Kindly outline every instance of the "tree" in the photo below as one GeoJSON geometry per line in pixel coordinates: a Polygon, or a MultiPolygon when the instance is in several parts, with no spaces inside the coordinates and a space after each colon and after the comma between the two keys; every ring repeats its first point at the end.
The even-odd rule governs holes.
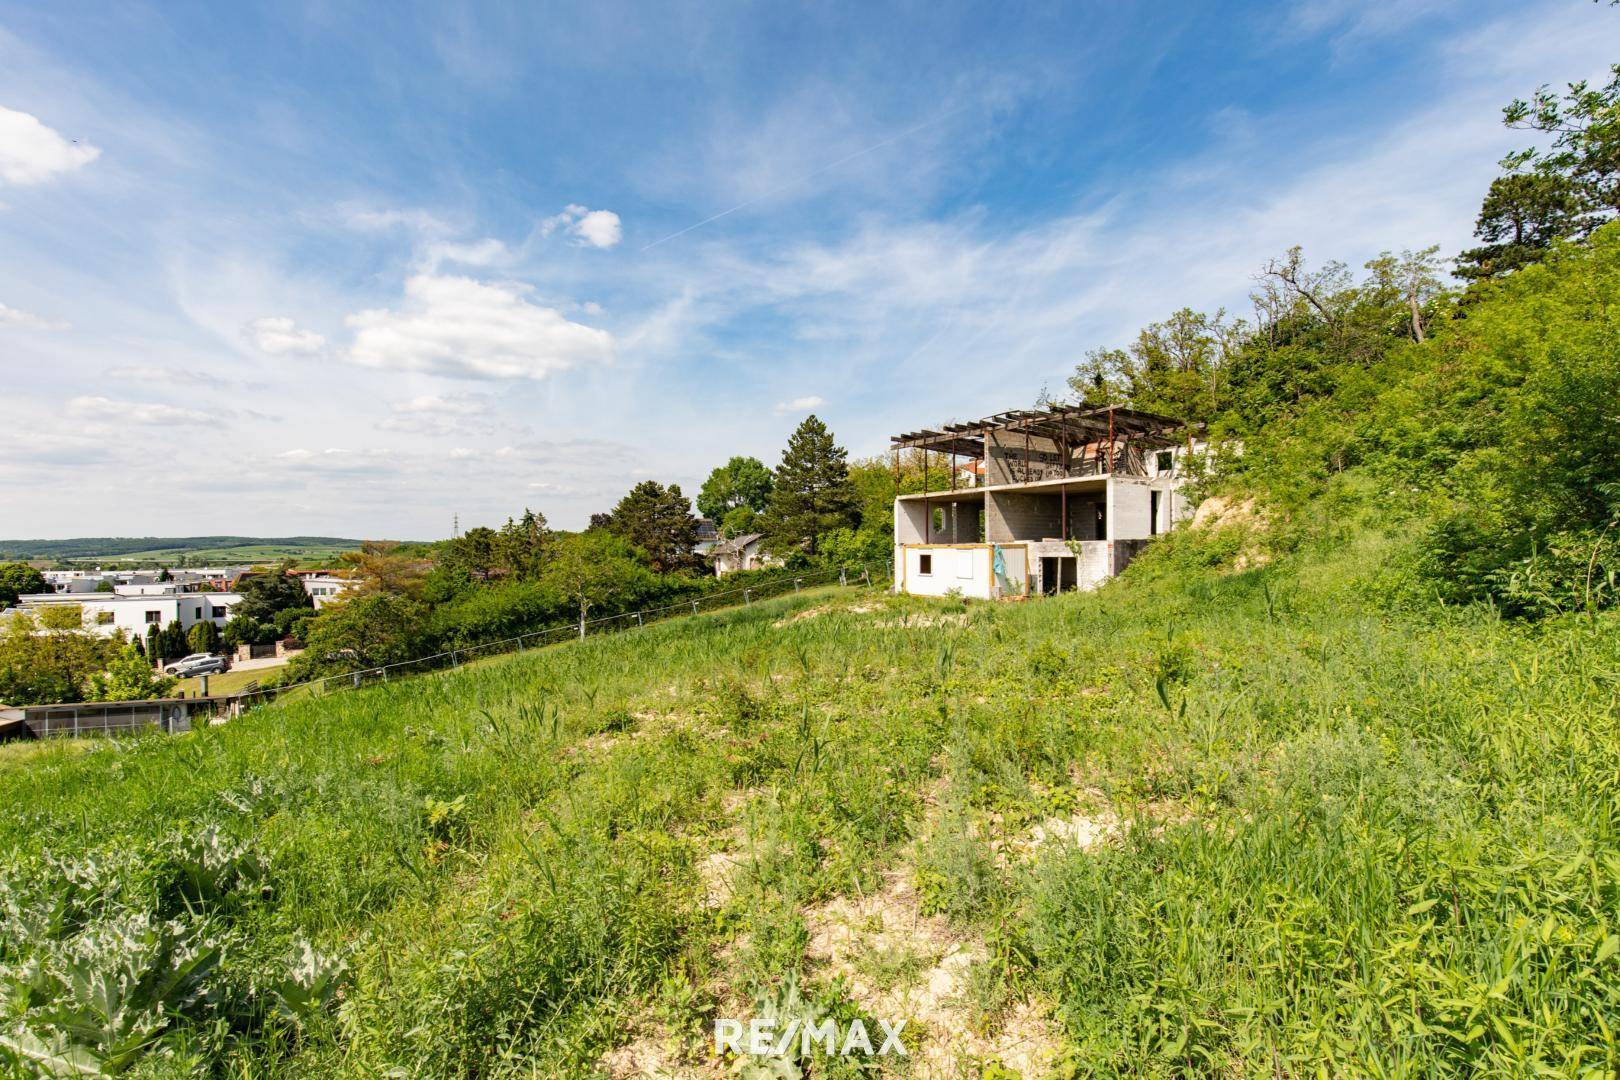
{"type": "Polygon", "coordinates": [[[135,645],[126,645],[109,661],[106,669],[91,676],[88,686],[87,701],[128,701],[163,697],[170,693],[177,682],[175,678],[157,674],[135,645]]]}
{"type": "Polygon", "coordinates": [[[1124,382],[1125,373],[1130,364],[1129,354],[1120,349],[1094,348],[1086,352],[1067,381],[1073,399],[1081,405],[1089,407],[1119,406],[1128,403],[1124,382]]]}
{"type": "Polygon", "coordinates": [[[697,561],[691,551],[697,542],[697,520],[691,511],[690,503],[677,485],[664,486],[651,479],[637,484],[615,507],[609,516],[607,531],[624,538],[647,554],[655,570],[661,573],[693,567],[697,561]]]}
{"type": "Polygon", "coordinates": [[[1475,235],[1486,243],[1462,252],[1457,259],[1457,275],[1469,281],[1501,276],[1540,260],[1556,241],[1573,233],[1578,200],[1570,182],[1562,176],[1539,173],[1512,173],[1492,181],[1476,221],[1475,235]]]}
{"type": "Polygon", "coordinates": [[[354,596],[324,608],[320,616],[310,623],[305,652],[287,668],[287,681],[296,681],[317,675],[373,668],[406,661],[424,654],[427,641],[425,631],[427,607],[413,598],[388,594],[354,596]]]}
{"type": "Polygon", "coordinates": [[[1506,126],[1554,136],[1549,148],[1520,150],[1501,161],[1505,173],[1491,184],[1476,222],[1476,234],[1485,244],[1461,253],[1457,275],[1470,280],[1498,277],[1542,260],[1558,240],[1587,238],[1604,223],[1620,215],[1620,65],[1613,66],[1609,83],[1595,88],[1584,81],[1571,84],[1561,97],[1544,85],[1528,100],[1516,99],[1503,110],[1506,126]]]}
{"type": "Polygon", "coordinates": [[[0,632],[0,702],[12,705],[64,703],[84,700],[92,675],[104,669],[120,645],[117,639],[103,637],[82,628],[82,610],[76,605],[46,607],[36,616],[25,612],[11,617],[0,632]]]}
{"type": "Polygon", "coordinates": [[[510,517],[496,538],[496,561],[504,574],[519,580],[532,580],[538,577],[543,567],[547,553],[552,543],[552,534],[544,515],[525,508],[522,518],[515,523],[510,517]]]}
{"type": "Polygon", "coordinates": [[[219,651],[221,643],[221,635],[219,629],[213,622],[203,621],[195,624],[187,634],[189,651],[196,653],[213,653],[219,651]]]}
{"type": "Polygon", "coordinates": [[[15,562],[0,565],[0,608],[10,607],[15,604],[21,595],[48,592],[49,588],[44,576],[33,567],[21,562],[15,562]]]}
{"type": "Polygon", "coordinates": [[[290,572],[290,563],[285,563],[274,570],[260,572],[244,578],[235,590],[242,596],[233,613],[235,617],[246,618],[258,622],[270,622],[279,611],[289,608],[313,608],[313,602],[301,580],[290,572]]]}
{"type": "Polygon", "coordinates": [[[768,506],[774,479],[770,470],[755,457],[733,456],[726,464],[715,468],[704,482],[695,501],[699,512],[704,516],[716,522],[722,521],[731,511],[745,507],[757,512],[763,512],[768,506]]]}
{"type": "Polygon", "coordinates": [[[344,566],[341,575],[350,581],[346,596],[385,594],[419,596],[433,568],[433,563],[416,549],[401,550],[402,545],[393,541],[366,541],[358,552],[348,552],[339,557],[344,566]]]}
{"type": "Polygon", "coordinates": [[[1577,200],[1573,235],[1584,237],[1620,213],[1620,63],[1611,67],[1611,80],[1597,89],[1582,81],[1570,84],[1562,98],[1543,85],[1529,101],[1515,100],[1503,110],[1506,126],[1554,135],[1552,146],[1544,151],[1526,150],[1510,156],[1505,163],[1511,171],[1527,168],[1539,174],[1564,177],[1570,184],[1577,200]]]}
{"type": "Polygon", "coordinates": [[[253,619],[235,616],[227,624],[222,635],[222,644],[229,650],[244,644],[270,644],[277,640],[278,630],[275,622],[262,622],[253,619]]]}
{"type": "Polygon", "coordinates": [[[567,599],[577,614],[580,638],[585,637],[588,613],[644,584],[648,572],[627,540],[611,532],[597,530],[564,536],[558,543],[541,579],[567,599]]]}
{"type": "Polygon", "coordinates": [[[158,637],[160,660],[173,660],[189,655],[190,643],[186,632],[179,621],[175,620],[164,627],[158,637]]]}
{"type": "Polygon", "coordinates": [[[757,531],[758,522],[760,515],[750,506],[738,506],[728,512],[719,524],[718,529],[721,536],[729,539],[757,531]]]}
{"type": "Polygon", "coordinates": [[[1426,310],[1442,292],[1442,284],[1439,277],[1438,246],[1431,246],[1416,252],[1404,251],[1397,257],[1386,251],[1364,265],[1372,274],[1367,286],[1381,299],[1391,298],[1406,309],[1409,328],[1413,340],[1421,344],[1426,338],[1426,310]]]}
{"type": "Polygon", "coordinates": [[[816,555],[818,537],[835,529],[858,525],[857,499],[849,478],[846,450],[836,445],[830,430],[813,414],[807,417],[790,437],[778,469],[765,526],[768,547],[782,554],[801,550],[812,556],[816,555]]]}

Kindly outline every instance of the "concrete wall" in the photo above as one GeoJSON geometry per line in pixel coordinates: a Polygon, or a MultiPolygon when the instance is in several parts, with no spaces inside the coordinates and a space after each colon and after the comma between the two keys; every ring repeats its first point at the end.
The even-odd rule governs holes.
{"type": "Polygon", "coordinates": [[[1079,495],[1071,492],[1068,501],[1069,527],[1067,538],[1084,541],[1106,539],[1106,514],[1103,521],[1099,522],[1099,510],[1106,511],[1106,496],[1101,493],[1079,495]]]}
{"type": "Polygon", "coordinates": [[[1060,497],[1056,494],[1040,494],[986,491],[986,540],[990,542],[1003,542],[1055,538],[1060,536],[1062,526],[1060,497]]]}
{"type": "Polygon", "coordinates": [[[993,595],[992,552],[989,546],[908,545],[902,549],[903,580],[897,583],[898,588],[913,595],[944,596],[954,591],[966,597],[989,599],[993,595]],[[924,573],[922,567],[925,555],[931,563],[930,573],[924,573]]]}
{"type": "Polygon", "coordinates": [[[1148,482],[1115,477],[1108,484],[1107,524],[1109,540],[1142,539],[1153,535],[1150,520],[1150,486],[1148,482]]]}
{"type": "Polygon", "coordinates": [[[1029,545],[1031,591],[1038,595],[1047,589],[1044,558],[1056,558],[1065,560],[1061,567],[1063,588],[1067,590],[1072,587],[1084,590],[1094,589],[1117,572],[1115,544],[1105,541],[1076,541],[1073,547],[1078,549],[1078,557],[1069,543],[1047,542],[1029,545]]]}

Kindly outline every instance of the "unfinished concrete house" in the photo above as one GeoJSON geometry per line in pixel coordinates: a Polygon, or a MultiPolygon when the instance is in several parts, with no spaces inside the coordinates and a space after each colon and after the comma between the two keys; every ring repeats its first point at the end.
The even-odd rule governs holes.
{"type": "Polygon", "coordinates": [[[1180,491],[1190,436],[1188,426],[1170,418],[1123,408],[1060,407],[1038,410],[1013,410],[975,421],[892,436],[897,474],[902,450],[922,451],[925,491],[895,499],[894,586],[898,592],[992,598],[1092,588],[1122,570],[1144,545],[1190,511],[1180,491]]]}

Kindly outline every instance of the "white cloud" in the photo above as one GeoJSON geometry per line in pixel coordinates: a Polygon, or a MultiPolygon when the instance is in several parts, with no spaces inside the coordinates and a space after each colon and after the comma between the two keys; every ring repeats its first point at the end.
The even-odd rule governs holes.
{"type": "Polygon", "coordinates": [[[786,413],[812,410],[826,404],[825,399],[815,395],[810,395],[778,403],[775,407],[775,412],[780,415],[786,413]]]}
{"type": "Polygon", "coordinates": [[[397,471],[399,465],[387,449],[351,449],[331,446],[317,451],[300,447],[274,454],[270,460],[296,470],[335,474],[382,474],[397,471]]]}
{"type": "Polygon", "coordinates": [[[442,395],[424,394],[411,398],[392,402],[390,407],[394,415],[384,419],[377,424],[378,429],[424,435],[443,435],[487,432],[494,429],[488,418],[493,408],[490,398],[468,395],[442,395]]]}
{"type": "Polygon", "coordinates": [[[123,365],[107,370],[107,378],[140,382],[163,382],[182,385],[225,387],[230,381],[203,371],[145,365],[123,365]]]}
{"type": "Polygon", "coordinates": [[[356,331],[347,357],[364,367],[421,372],[461,378],[542,379],[553,373],[586,364],[610,364],[614,354],[614,339],[608,332],[570,321],[555,309],[532,304],[525,297],[530,287],[517,283],[488,284],[463,277],[420,274],[407,279],[402,310],[370,309],[349,316],[345,322],[356,331]]]}
{"type": "Polygon", "coordinates": [[[69,330],[69,323],[48,320],[29,312],[7,306],[0,302],[0,328],[9,327],[44,330],[69,330]]]}
{"type": "Polygon", "coordinates": [[[215,423],[216,418],[200,411],[167,404],[117,401],[101,396],[80,396],[72,399],[67,406],[71,415],[81,419],[99,421],[121,421],[146,425],[198,425],[215,423]]]}
{"type": "Polygon", "coordinates": [[[591,210],[580,204],[570,204],[561,212],[541,222],[539,230],[542,236],[548,236],[561,227],[579,243],[601,249],[612,248],[622,239],[621,220],[617,214],[608,210],[591,210]]]}
{"type": "Polygon", "coordinates": [[[393,402],[390,406],[395,413],[413,414],[432,413],[459,416],[475,416],[487,414],[490,410],[489,399],[467,395],[442,396],[428,394],[393,402]]]}
{"type": "Polygon", "coordinates": [[[318,333],[298,327],[292,318],[281,316],[269,316],[253,320],[244,327],[244,331],[258,349],[272,355],[298,354],[307,355],[319,352],[326,344],[325,338],[318,333]]]}
{"type": "Polygon", "coordinates": [[[56,175],[78,169],[100,156],[100,150],[88,144],[68,140],[30,114],[0,106],[0,180],[17,185],[40,184],[56,175]]]}
{"type": "Polygon", "coordinates": [[[621,225],[619,216],[615,212],[604,210],[596,210],[588,213],[572,226],[570,231],[591,246],[605,249],[616,245],[621,240],[621,225]]]}

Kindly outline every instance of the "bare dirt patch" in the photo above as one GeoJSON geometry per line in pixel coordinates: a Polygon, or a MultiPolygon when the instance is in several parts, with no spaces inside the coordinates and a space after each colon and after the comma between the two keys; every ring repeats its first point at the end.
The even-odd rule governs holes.
{"type": "Polygon", "coordinates": [[[923,613],[902,616],[896,619],[875,621],[872,625],[880,629],[923,629],[946,626],[962,626],[967,623],[969,616],[967,612],[933,614],[923,613]]]}
{"type": "Polygon", "coordinates": [[[907,1021],[905,1040],[911,1059],[910,1077],[942,1078],[973,1074],[983,1063],[995,1060],[1027,1077],[1045,1076],[1061,1052],[1058,1031],[1042,1002],[1024,1002],[985,1025],[966,995],[971,969],[986,958],[983,944],[955,930],[944,916],[923,914],[908,869],[886,873],[882,889],[862,897],[840,897],[805,913],[810,939],[805,952],[813,973],[827,979],[842,976],[856,1001],[875,1017],[907,1021]]]}
{"type": "Polygon", "coordinates": [[[777,620],[771,624],[773,628],[781,628],[797,623],[836,613],[866,614],[879,610],[881,605],[873,603],[864,603],[849,605],[833,602],[814,606],[777,620]]]}
{"type": "Polygon", "coordinates": [[[680,1041],[661,1027],[653,1027],[641,1033],[632,1041],[611,1050],[600,1059],[599,1066],[612,1080],[641,1080],[646,1077],[661,1080],[707,1080],[725,1075],[724,1070],[716,1064],[694,1065],[683,1059],[680,1041]]]}

